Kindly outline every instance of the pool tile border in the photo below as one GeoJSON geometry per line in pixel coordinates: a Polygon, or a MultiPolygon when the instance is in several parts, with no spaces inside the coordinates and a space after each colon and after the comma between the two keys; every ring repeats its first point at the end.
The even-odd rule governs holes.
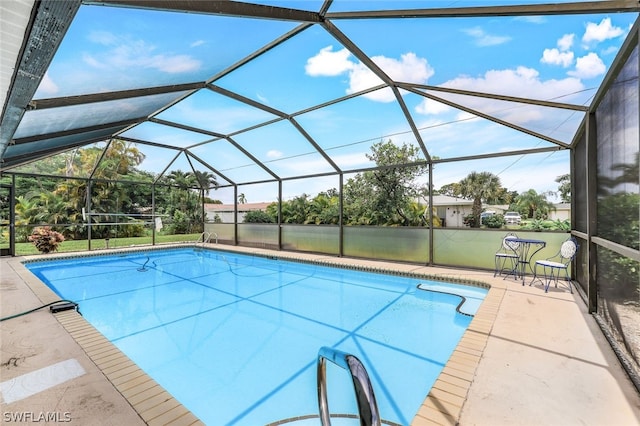
{"type": "MultiPolygon", "coordinates": [[[[436,425],[457,425],[467,396],[506,290],[503,286],[493,286],[485,282],[452,275],[418,273],[415,269],[404,270],[399,263],[396,268],[389,265],[382,267],[379,262],[312,254],[271,251],[233,246],[215,247],[211,244],[204,245],[182,244],[140,248],[129,248],[82,253],[31,256],[17,261],[23,268],[15,268],[37,297],[46,304],[60,299],[57,295],[24,267],[24,263],[63,259],[83,258],[120,253],[146,252],[165,249],[177,249],[195,247],[258,256],[273,259],[299,262],[364,271],[451,282],[482,287],[489,290],[474,317],[411,423],[411,426],[436,425]]],[[[186,425],[205,425],[199,419],[135,364],[76,311],[64,311],[54,315],[57,319],[114,386],[129,402],[134,409],[148,425],[186,425]]]]}
{"type": "MultiPolygon", "coordinates": [[[[117,390],[129,403],[147,425],[189,426],[204,425],[199,419],[172,396],[152,378],[141,369],[85,319],[78,311],[70,310],[52,314],[117,390]]],[[[22,261],[17,258],[9,261],[13,263],[12,267],[43,304],[51,303],[60,300],[59,296],[43,283],[23,265],[30,261],[22,261]]],[[[53,260],[53,257],[47,257],[46,260],[53,260]]],[[[56,256],[57,260],[64,257],[56,256]]],[[[72,256],[76,258],[84,256],[72,256]]]]}
{"type": "Polygon", "coordinates": [[[469,326],[429,393],[412,422],[412,426],[435,425],[457,425],[477,368],[488,340],[490,332],[497,315],[499,306],[506,292],[506,288],[499,288],[492,286],[469,326]]]}

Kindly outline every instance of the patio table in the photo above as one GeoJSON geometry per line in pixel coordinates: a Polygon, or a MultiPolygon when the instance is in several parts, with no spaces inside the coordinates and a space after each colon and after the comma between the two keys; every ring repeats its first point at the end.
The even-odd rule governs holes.
{"type": "Polygon", "coordinates": [[[518,244],[516,251],[518,255],[518,263],[517,268],[522,280],[522,284],[524,287],[527,265],[533,274],[533,269],[530,263],[534,255],[546,246],[546,242],[542,240],[523,238],[516,238],[511,240],[513,242],[518,244]]]}

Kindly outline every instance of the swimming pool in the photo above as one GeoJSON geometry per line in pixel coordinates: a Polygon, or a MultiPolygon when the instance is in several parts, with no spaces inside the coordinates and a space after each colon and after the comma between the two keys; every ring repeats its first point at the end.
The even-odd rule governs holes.
{"type": "MultiPolygon", "coordinates": [[[[480,288],[407,277],[372,273],[209,250],[188,248],[28,263],[27,267],[63,298],[77,301],[85,318],[192,412],[207,424],[259,425],[317,413],[316,362],[319,349],[326,345],[355,355],[363,362],[372,380],[382,419],[401,424],[409,424],[468,325],[487,291],[480,288]],[[442,292],[461,294],[466,300],[456,312],[462,297],[442,292]]],[[[327,368],[329,406],[332,413],[357,413],[350,376],[330,363],[327,368]]]]}

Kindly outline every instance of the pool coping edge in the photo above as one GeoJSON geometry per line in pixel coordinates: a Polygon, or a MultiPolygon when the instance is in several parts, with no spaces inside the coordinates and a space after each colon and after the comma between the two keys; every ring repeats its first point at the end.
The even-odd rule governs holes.
{"type": "MultiPolygon", "coordinates": [[[[454,275],[430,274],[418,271],[427,266],[399,263],[388,263],[383,267],[379,264],[385,261],[369,261],[361,259],[292,252],[281,252],[270,250],[231,246],[220,247],[212,244],[181,244],[155,247],[117,249],[86,253],[57,253],[53,255],[35,255],[12,258],[9,262],[15,262],[14,269],[33,292],[43,303],[51,303],[60,299],[58,295],[26,268],[25,263],[72,258],[82,258],[126,252],[140,252],[194,247],[252,255],[280,260],[300,262],[349,269],[450,282],[488,288],[488,293],[480,305],[469,326],[455,348],[412,421],[411,426],[420,426],[430,424],[457,425],[477,368],[485,348],[500,305],[506,292],[506,288],[475,279],[462,278],[454,275]]],[[[201,421],[97,330],[76,311],[65,311],[53,315],[111,383],[148,425],[204,425],[201,421]]]]}

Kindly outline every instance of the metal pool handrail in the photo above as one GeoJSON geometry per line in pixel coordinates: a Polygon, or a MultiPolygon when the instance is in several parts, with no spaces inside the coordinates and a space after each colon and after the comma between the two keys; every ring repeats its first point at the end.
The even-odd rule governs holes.
{"type": "MultiPolygon", "coordinates": [[[[198,239],[197,241],[196,239],[196,244],[200,242],[201,238],[203,244],[207,242],[211,237],[211,233],[210,233],[206,231],[202,232],[198,239]]],[[[217,233],[216,235],[216,243],[217,241],[217,233]]]]}
{"type": "Polygon", "coordinates": [[[317,373],[318,399],[321,423],[324,426],[330,426],[331,424],[327,397],[326,378],[326,359],[341,367],[349,371],[352,377],[358,408],[361,426],[381,426],[381,420],[372,385],[367,372],[364,366],[356,356],[328,347],[322,347],[318,352],[317,373]]]}

